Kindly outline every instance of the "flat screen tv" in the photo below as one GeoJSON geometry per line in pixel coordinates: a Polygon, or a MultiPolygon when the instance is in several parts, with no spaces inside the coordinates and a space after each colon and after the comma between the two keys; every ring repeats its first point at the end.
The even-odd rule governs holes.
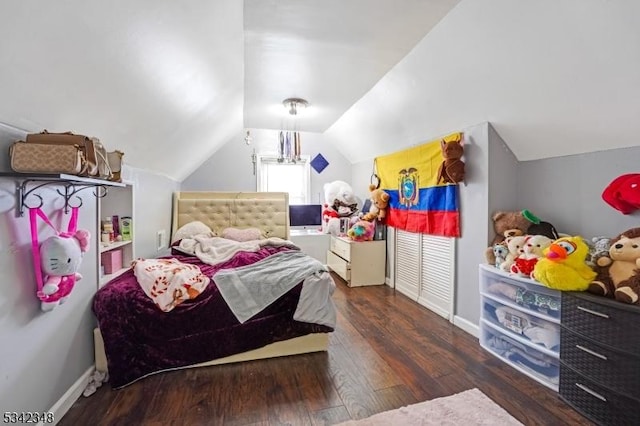
{"type": "Polygon", "coordinates": [[[290,205],[289,208],[290,228],[294,229],[318,229],[322,224],[322,204],[302,204],[300,205],[290,205]]]}

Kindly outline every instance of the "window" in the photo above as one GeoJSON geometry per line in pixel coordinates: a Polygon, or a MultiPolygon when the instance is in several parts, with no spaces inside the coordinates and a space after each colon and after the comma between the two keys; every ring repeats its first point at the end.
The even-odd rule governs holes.
{"type": "Polygon", "coordinates": [[[277,156],[269,155],[257,155],[257,190],[263,192],[289,192],[289,204],[308,204],[310,200],[310,171],[309,156],[302,156],[301,160],[294,162],[279,162],[277,156]]]}

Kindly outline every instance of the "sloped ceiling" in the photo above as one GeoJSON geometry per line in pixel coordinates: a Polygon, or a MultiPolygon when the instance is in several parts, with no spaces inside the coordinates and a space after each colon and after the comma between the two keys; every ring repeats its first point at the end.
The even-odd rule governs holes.
{"type": "Polygon", "coordinates": [[[303,131],[322,132],[350,161],[356,162],[451,131],[490,120],[520,160],[526,160],[636,145],[640,127],[640,2],[632,0],[398,0],[304,0],[191,0],[178,2],[150,0],[104,2],[73,0],[50,2],[27,0],[0,3],[0,122],[30,130],[74,131],[99,136],[108,147],[125,150],[127,163],[181,180],[224,144],[240,137],[244,128],[293,128],[303,131]],[[281,101],[288,96],[306,97],[312,105],[304,119],[292,122],[282,114],[281,101]]]}
{"type": "Polygon", "coordinates": [[[482,122],[491,122],[519,160],[523,161],[640,145],[640,27],[636,23],[640,14],[640,2],[629,0],[541,0],[533,1],[497,0],[464,0],[456,7],[390,72],[324,134],[354,163],[482,122]]]}

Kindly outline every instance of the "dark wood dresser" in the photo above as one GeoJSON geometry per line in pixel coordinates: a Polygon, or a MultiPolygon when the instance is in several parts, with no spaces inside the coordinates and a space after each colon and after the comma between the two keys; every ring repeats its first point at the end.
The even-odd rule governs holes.
{"type": "Polygon", "coordinates": [[[628,305],[606,298],[580,292],[563,292],[562,297],[561,320],[560,370],[559,392],[562,399],[584,415],[600,425],[640,425],[640,306],[628,305]]]}

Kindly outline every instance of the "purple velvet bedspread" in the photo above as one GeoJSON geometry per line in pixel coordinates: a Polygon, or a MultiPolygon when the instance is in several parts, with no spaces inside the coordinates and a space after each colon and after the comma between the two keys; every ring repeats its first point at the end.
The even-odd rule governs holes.
{"type": "MultiPolygon", "coordinates": [[[[109,382],[113,388],[122,387],[148,375],[165,370],[183,367],[262,347],[271,343],[312,333],[329,332],[334,330],[321,325],[298,322],[292,319],[302,287],[301,283],[253,318],[243,324],[239,323],[220,294],[213,280],[196,299],[185,301],[170,312],[162,312],[145,293],[137,282],[133,271],[129,270],[100,289],[94,297],[93,307],[104,342],[109,372],[109,382]]],[[[256,252],[241,252],[225,263],[214,266],[202,263],[198,258],[179,254],[172,255],[183,263],[197,264],[207,276],[212,277],[217,270],[247,265],[286,249],[281,247],[265,247],[256,252]]]]}

